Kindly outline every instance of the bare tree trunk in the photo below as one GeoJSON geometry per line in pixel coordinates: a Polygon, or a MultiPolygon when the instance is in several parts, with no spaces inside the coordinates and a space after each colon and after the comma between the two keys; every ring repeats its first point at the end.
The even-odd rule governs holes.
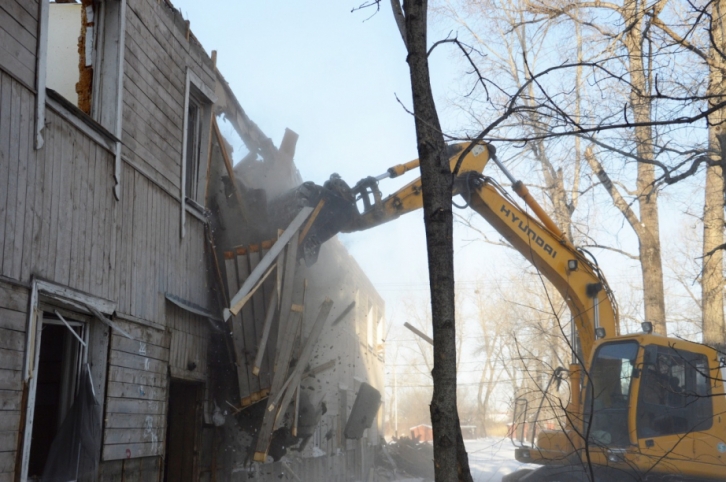
{"type": "Polygon", "coordinates": [[[460,430],[457,407],[455,306],[453,250],[452,176],[450,170],[444,141],[432,93],[427,56],[427,16],[428,4],[426,0],[404,0],[403,7],[413,103],[422,185],[423,209],[428,255],[434,347],[434,366],[432,373],[434,388],[430,409],[434,440],[434,460],[436,481],[472,480],[460,430]]]}
{"type": "MultiPolygon", "coordinates": [[[[723,299],[724,293],[723,252],[720,248],[724,242],[724,194],[723,161],[726,148],[726,136],[724,123],[726,118],[722,110],[709,116],[709,152],[711,160],[718,162],[718,165],[709,165],[706,170],[706,178],[703,221],[703,271],[701,283],[702,287],[702,307],[703,341],[707,344],[723,344],[726,340],[723,299]]],[[[708,94],[711,104],[717,103],[723,100],[726,62],[713,45],[709,52],[709,83],[708,94]]],[[[721,53],[726,45],[724,37],[723,14],[726,7],[726,1],[720,0],[712,5],[712,38],[721,53]]]]}
{"type": "MultiPolygon", "coordinates": [[[[652,322],[655,332],[663,335],[667,334],[666,323],[660,236],[659,235],[658,193],[654,185],[655,177],[655,165],[644,162],[637,162],[637,190],[641,230],[638,234],[640,259],[643,282],[645,320],[652,322]]],[[[645,54],[643,33],[646,12],[643,5],[636,0],[627,0],[623,6],[623,16],[630,26],[623,39],[629,58],[629,71],[631,82],[630,101],[635,123],[651,123],[651,102],[647,97],[650,92],[650,66],[644,65],[650,58],[650,53],[645,54]]],[[[653,160],[653,129],[649,126],[634,127],[637,153],[640,159],[653,160]]]]}

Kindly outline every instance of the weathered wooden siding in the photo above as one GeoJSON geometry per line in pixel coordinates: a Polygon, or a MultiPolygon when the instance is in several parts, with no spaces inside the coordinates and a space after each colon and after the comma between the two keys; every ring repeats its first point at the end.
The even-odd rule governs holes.
{"type": "Polygon", "coordinates": [[[124,84],[123,138],[125,145],[124,154],[141,165],[155,181],[169,190],[178,190],[180,186],[186,67],[190,68],[213,92],[215,83],[211,61],[194,40],[187,40],[185,33],[186,25],[180,15],[168,7],[165,3],[154,0],[128,0],[124,84]]]}
{"type": "Polygon", "coordinates": [[[38,0],[3,0],[0,4],[0,65],[28,87],[33,87],[35,83],[37,36],[38,0]]]}
{"type": "Polygon", "coordinates": [[[16,80],[0,70],[0,245],[2,254],[0,272],[3,276],[27,283],[35,275],[110,300],[119,300],[118,311],[163,325],[165,317],[165,291],[204,306],[208,306],[208,282],[205,267],[204,226],[189,215],[186,238],[179,239],[179,201],[126,163],[122,175],[123,199],[118,203],[113,196],[113,155],[69,124],[51,109],[47,110],[46,146],[38,152],[32,148],[32,125],[34,96],[16,80]]]}
{"type": "Polygon", "coordinates": [[[172,330],[170,350],[168,358],[172,377],[194,381],[206,381],[208,377],[208,360],[207,353],[210,336],[208,320],[204,318],[185,311],[175,306],[171,306],[167,311],[167,317],[166,326],[172,330]],[[190,363],[194,364],[194,368],[190,370],[190,363]]]}
{"type": "Polygon", "coordinates": [[[109,359],[108,391],[105,410],[103,460],[113,460],[163,455],[166,421],[167,389],[168,385],[169,333],[132,323],[118,322],[133,336],[134,341],[114,333],[112,337],[109,359]]]}
{"type": "Polygon", "coordinates": [[[0,482],[13,480],[16,454],[16,445],[18,441],[22,406],[22,370],[25,347],[25,338],[28,298],[28,289],[0,282],[0,331],[0,482]]]}

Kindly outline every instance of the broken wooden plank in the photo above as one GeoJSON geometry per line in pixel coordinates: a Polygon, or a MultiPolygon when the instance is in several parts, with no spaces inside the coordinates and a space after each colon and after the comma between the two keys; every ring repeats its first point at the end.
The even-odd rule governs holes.
{"type": "Polygon", "coordinates": [[[225,320],[234,314],[236,315],[242,308],[242,302],[251,289],[269,268],[278,255],[298,231],[298,230],[314,209],[310,207],[303,207],[287,228],[279,239],[275,243],[246,280],[237,293],[232,299],[229,310],[225,310],[225,320]]]}
{"type": "MultiPolygon", "coordinates": [[[[269,276],[276,266],[274,265],[269,268],[269,269],[258,282],[241,301],[240,305],[242,309],[246,306],[247,302],[251,299],[269,276]]],[[[246,272],[249,273],[249,270],[246,272]]]]}
{"type": "Polygon", "coordinates": [[[294,438],[297,436],[298,424],[299,403],[300,395],[300,385],[299,382],[295,388],[295,392],[293,408],[292,419],[292,427],[291,432],[294,438]]]}
{"type": "Polygon", "coordinates": [[[269,336],[272,323],[276,310],[278,296],[276,291],[273,291],[270,297],[267,309],[262,332],[258,346],[253,369],[253,374],[257,376],[259,375],[261,366],[263,361],[263,357],[269,336]]]}
{"type": "MultiPolygon", "coordinates": [[[[244,341],[241,316],[238,315],[233,317],[230,324],[232,334],[237,371],[240,400],[251,395],[250,389],[245,358],[243,353],[244,341]]],[[[225,264],[228,287],[230,294],[235,292],[238,288],[238,281],[236,267],[236,252],[225,252],[225,264]]]]}
{"type": "MultiPolygon", "coordinates": [[[[244,369],[248,371],[248,376],[250,391],[253,396],[260,391],[259,378],[249,374],[252,368],[254,361],[257,336],[255,330],[252,308],[251,304],[244,304],[240,312],[242,321],[243,336],[244,342],[244,369]]],[[[250,247],[245,250],[238,249],[236,259],[238,281],[240,285],[249,277],[250,269],[249,265],[250,247]]],[[[246,298],[250,299],[253,292],[251,291],[246,298]]]]}
{"type": "Polygon", "coordinates": [[[273,365],[273,372],[276,371],[278,355],[282,338],[282,334],[285,333],[287,322],[291,315],[291,308],[293,303],[294,285],[297,257],[298,243],[297,245],[298,236],[295,232],[287,249],[286,254],[282,288],[280,296],[281,297],[279,314],[280,312],[279,320],[277,326],[278,334],[276,342],[276,349],[275,362],[273,365]]]}
{"type": "Polygon", "coordinates": [[[433,339],[421,331],[411,325],[407,322],[405,322],[404,325],[405,327],[433,346],[433,339]]]}
{"type": "MultiPolygon", "coordinates": [[[[260,381],[261,387],[270,388],[272,384],[272,372],[271,368],[274,363],[274,350],[263,350],[263,355],[260,367],[260,381]]],[[[274,292],[276,300],[272,306],[272,311],[277,312],[279,300],[279,295],[276,293],[274,276],[270,276],[265,282],[261,290],[263,294],[263,302],[267,308],[266,304],[268,299],[272,297],[274,292]]],[[[274,240],[261,242],[261,257],[265,256],[274,243],[274,240]]],[[[284,257],[282,252],[276,262],[276,273],[282,271],[284,262],[284,257]]],[[[267,311],[265,310],[262,322],[263,323],[258,333],[264,333],[264,323],[267,319],[266,315],[267,311]]],[[[266,347],[272,346],[269,341],[273,332],[270,330],[266,343],[266,347]]],[[[274,342],[276,345],[276,337],[274,342]]]]}
{"type": "MultiPolygon", "coordinates": [[[[281,309],[280,314],[278,343],[273,371],[273,378],[268,405],[274,404],[273,399],[284,392],[283,388],[287,380],[288,369],[292,352],[294,338],[301,315],[290,310],[293,303],[293,293],[295,287],[294,270],[296,262],[297,244],[297,232],[288,247],[285,266],[286,270],[283,284],[281,309]]],[[[259,432],[254,460],[264,462],[265,460],[277,414],[273,411],[265,411],[261,428],[259,432]]]]}
{"type": "Polygon", "coordinates": [[[302,374],[302,379],[316,376],[316,375],[334,367],[336,363],[336,359],[334,359],[327,362],[317,366],[302,374]]]}
{"type": "Polygon", "coordinates": [[[355,300],[348,305],[345,309],[331,324],[331,326],[335,326],[342,321],[347,314],[355,307],[355,300]]]}
{"type": "Polygon", "coordinates": [[[277,428],[294,394],[293,391],[300,383],[302,374],[308,363],[314,347],[321,334],[333,305],[332,299],[326,298],[323,302],[310,334],[307,339],[291,375],[292,381],[291,387],[287,391],[280,402],[275,423],[273,430],[277,428]]]}

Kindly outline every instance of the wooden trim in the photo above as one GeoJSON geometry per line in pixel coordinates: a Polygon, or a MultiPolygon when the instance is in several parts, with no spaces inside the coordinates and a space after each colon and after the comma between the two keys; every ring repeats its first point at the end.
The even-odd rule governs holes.
{"type": "MultiPolygon", "coordinates": [[[[123,93],[124,89],[123,85],[125,58],[126,15],[126,0],[121,0],[120,10],[121,8],[118,46],[119,52],[118,59],[117,98],[116,113],[117,117],[115,134],[118,139],[122,139],[123,129],[123,93]]],[[[118,202],[121,200],[121,182],[122,162],[121,158],[122,152],[122,142],[118,141],[116,145],[114,171],[114,181],[115,179],[114,194],[118,202]]]]}
{"type": "Polygon", "coordinates": [[[131,315],[124,313],[116,312],[114,316],[116,318],[129,322],[148,327],[161,331],[165,331],[165,327],[162,325],[156,322],[141,319],[131,315]]]}
{"type": "Polygon", "coordinates": [[[34,280],[34,289],[37,289],[38,295],[48,295],[53,298],[61,298],[61,301],[73,301],[80,304],[79,308],[83,312],[88,311],[85,308],[86,305],[93,307],[102,313],[110,314],[114,312],[116,308],[116,303],[102,298],[98,297],[70,288],[44,280],[34,280]]]}
{"type": "Polygon", "coordinates": [[[43,1],[42,0],[39,4],[39,14],[37,43],[36,76],[36,94],[35,117],[35,135],[34,146],[36,150],[40,149],[44,146],[43,130],[45,126],[46,90],[47,57],[49,2],[43,1]]]}
{"type": "Polygon", "coordinates": [[[109,132],[107,136],[100,133],[101,128],[105,131],[100,125],[95,129],[89,126],[88,123],[83,121],[78,115],[67,108],[54,98],[48,97],[45,103],[59,115],[100,146],[104,148],[110,153],[115,155],[116,149],[116,145],[119,141],[109,132]]]}
{"type": "Polygon", "coordinates": [[[191,71],[187,67],[185,82],[185,93],[183,109],[182,137],[181,154],[182,155],[181,162],[180,192],[179,197],[181,206],[180,213],[180,237],[185,238],[185,221],[186,179],[187,147],[188,139],[188,115],[190,96],[190,77],[191,71]]]}

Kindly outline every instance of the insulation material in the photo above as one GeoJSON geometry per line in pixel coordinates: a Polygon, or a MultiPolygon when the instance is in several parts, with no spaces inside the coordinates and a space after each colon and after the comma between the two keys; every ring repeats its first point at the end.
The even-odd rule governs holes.
{"type": "Polygon", "coordinates": [[[78,81],[76,85],[76,92],[78,96],[78,107],[87,114],[91,115],[91,108],[93,73],[94,39],[94,27],[93,0],[82,0],[81,19],[81,30],[78,42],[78,81]]]}

